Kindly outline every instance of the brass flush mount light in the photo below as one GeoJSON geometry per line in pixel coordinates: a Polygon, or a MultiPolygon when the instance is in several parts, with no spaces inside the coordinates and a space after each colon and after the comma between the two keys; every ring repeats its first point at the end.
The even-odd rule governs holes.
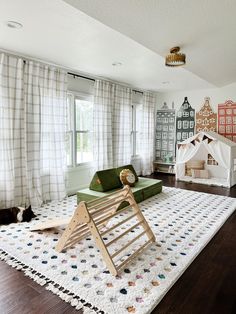
{"type": "Polygon", "coordinates": [[[181,66],[185,64],[186,62],[186,58],[185,54],[178,52],[180,51],[180,47],[174,47],[170,49],[170,54],[167,55],[165,61],[165,65],[168,66],[172,67],[181,66]]]}

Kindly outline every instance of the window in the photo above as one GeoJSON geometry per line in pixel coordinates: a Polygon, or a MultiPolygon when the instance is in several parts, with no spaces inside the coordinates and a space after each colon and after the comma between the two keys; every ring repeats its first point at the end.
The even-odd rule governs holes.
{"type": "Polygon", "coordinates": [[[174,142],[173,141],[169,141],[168,148],[171,152],[172,151],[174,150],[174,142]]]}
{"type": "Polygon", "coordinates": [[[219,126],[219,132],[221,133],[225,133],[225,126],[219,126]]]}
{"type": "Polygon", "coordinates": [[[183,106],[185,110],[188,109],[189,106],[188,103],[185,103],[184,106],[183,106]]]}
{"type": "Polygon", "coordinates": [[[156,149],[161,149],[161,142],[162,141],[158,140],[156,142],[156,149]]]}
{"type": "Polygon", "coordinates": [[[189,127],[189,121],[185,121],[187,120],[183,121],[183,129],[188,129],[189,127]]]}
{"type": "Polygon", "coordinates": [[[162,148],[163,150],[167,150],[167,142],[168,141],[164,140],[162,142],[162,148]]]}
{"type": "Polygon", "coordinates": [[[162,151],[161,154],[161,158],[164,159],[167,154],[167,152],[166,151],[162,151]]]}
{"type": "Polygon", "coordinates": [[[75,166],[84,163],[90,162],[93,160],[92,151],[92,135],[93,113],[93,104],[89,96],[83,96],[71,93],[69,93],[67,99],[67,139],[66,137],[67,143],[66,147],[67,159],[67,166],[75,166]]]}
{"type": "Polygon", "coordinates": [[[165,140],[167,139],[167,134],[168,133],[164,132],[162,134],[162,139],[165,140]]]}
{"type": "Polygon", "coordinates": [[[232,126],[231,125],[227,125],[226,128],[226,133],[232,133],[232,126]]]}
{"type": "Polygon", "coordinates": [[[164,118],[163,119],[163,123],[168,123],[169,119],[166,117],[164,118]]]}
{"type": "Polygon", "coordinates": [[[190,121],[190,126],[188,127],[193,128],[194,128],[194,121],[190,121]]]}
{"type": "MultiPolygon", "coordinates": [[[[131,137],[132,151],[132,155],[134,156],[138,154],[141,150],[141,142],[139,138],[140,137],[140,133],[142,121],[142,104],[136,103],[135,102],[132,106],[132,126],[131,137]]],[[[157,133],[157,140],[158,138],[160,139],[161,137],[161,133],[157,133]]],[[[157,118],[157,123],[158,121],[158,120],[162,121],[162,119],[161,118],[157,118]]],[[[160,132],[162,127],[160,126],[158,129],[160,132]]]]}
{"type": "Polygon", "coordinates": [[[183,117],[189,117],[189,112],[184,111],[183,113],[183,117]]]}
{"type": "Polygon", "coordinates": [[[225,124],[225,117],[220,117],[220,124],[225,124]]]}
{"type": "Polygon", "coordinates": [[[177,124],[177,128],[180,129],[182,128],[182,121],[178,121],[177,124]]]}
{"type": "Polygon", "coordinates": [[[228,117],[226,117],[226,124],[232,124],[232,117],[230,116],[228,117]]]}
{"type": "Polygon", "coordinates": [[[181,139],[182,132],[181,134],[181,132],[177,132],[177,140],[180,141],[181,139]]]}
{"type": "Polygon", "coordinates": [[[208,154],[207,163],[209,165],[218,165],[218,162],[213,158],[211,154],[208,154]]]}

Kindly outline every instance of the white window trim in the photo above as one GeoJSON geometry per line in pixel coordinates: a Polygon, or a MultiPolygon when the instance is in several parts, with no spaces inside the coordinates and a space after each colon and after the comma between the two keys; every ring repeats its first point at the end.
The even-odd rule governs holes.
{"type": "Polygon", "coordinates": [[[94,162],[88,162],[76,163],[76,141],[77,137],[76,137],[78,132],[76,129],[76,119],[75,100],[76,98],[82,100],[93,101],[93,95],[81,92],[71,90],[67,90],[67,95],[71,95],[72,97],[73,107],[72,105],[71,112],[72,110],[71,114],[73,118],[72,121],[72,147],[72,164],[67,166],[68,171],[73,171],[74,168],[86,168],[89,167],[90,169],[93,163],[94,162]]]}

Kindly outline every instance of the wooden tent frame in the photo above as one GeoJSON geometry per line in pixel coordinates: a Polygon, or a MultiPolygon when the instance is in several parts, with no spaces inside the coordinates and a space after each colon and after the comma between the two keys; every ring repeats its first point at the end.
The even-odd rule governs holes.
{"type": "Polygon", "coordinates": [[[141,211],[134,198],[131,188],[127,185],[122,189],[103,197],[94,200],[87,203],[83,201],[80,202],[76,209],[72,218],[54,221],[36,226],[30,231],[47,229],[65,224],[68,224],[60,239],[55,247],[56,251],[60,252],[74,245],[87,236],[92,235],[101,254],[111,274],[115,275],[134,258],[150,244],[155,241],[155,237],[151,229],[141,211]],[[112,254],[109,253],[109,246],[113,244],[127,234],[137,227],[142,227],[144,230],[112,254]],[[104,235],[123,225],[134,217],[139,221],[130,227],[126,227],[126,230],[111,240],[106,244],[103,239],[104,235]],[[148,239],[131,254],[127,254],[116,262],[113,260],[136,241],[146,235],[147,239],[148,239]],[[104,228],[109,220],[125,211],[129,213],[128,217],[104,230],[104,228]],[[117,211],[117,209],[124,201],[129,205],[117,211]],[[120,264],[116,264],[119,260],[120,264]]]}

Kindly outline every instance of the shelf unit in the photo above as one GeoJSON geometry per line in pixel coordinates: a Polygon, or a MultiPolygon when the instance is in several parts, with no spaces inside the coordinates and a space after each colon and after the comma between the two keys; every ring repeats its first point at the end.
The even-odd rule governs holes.
{"type": "Polygon", "coordinates": [[[169,162],[169,163],[161,161],[154,161],[153,164],[154,168],[154,172],[165,173],[171,174],[175,175],[175,163],[173,162],[169,162]]]}

